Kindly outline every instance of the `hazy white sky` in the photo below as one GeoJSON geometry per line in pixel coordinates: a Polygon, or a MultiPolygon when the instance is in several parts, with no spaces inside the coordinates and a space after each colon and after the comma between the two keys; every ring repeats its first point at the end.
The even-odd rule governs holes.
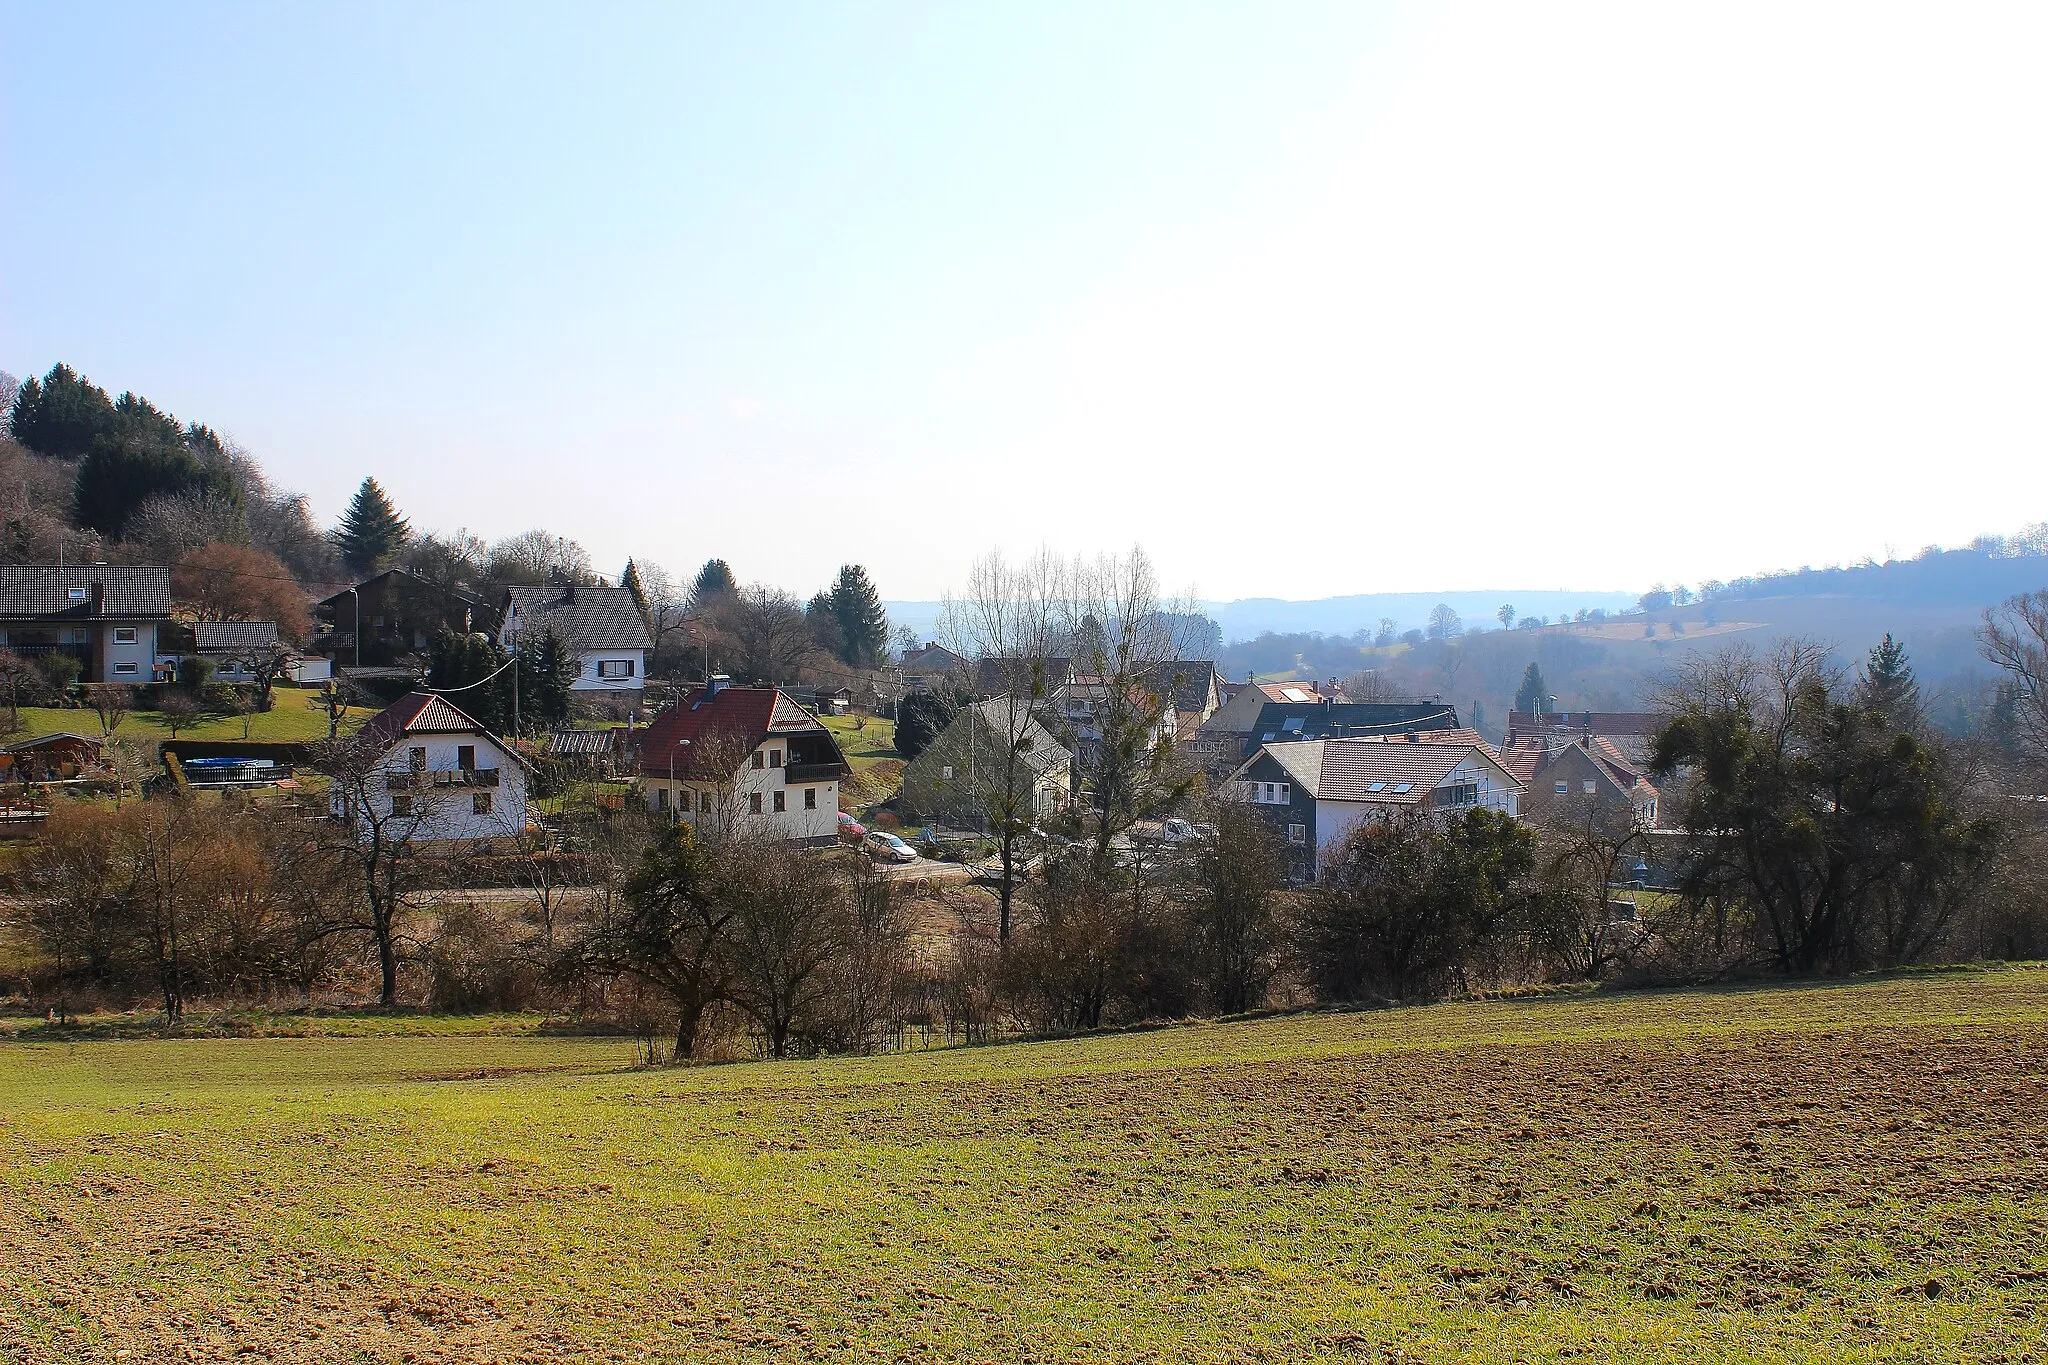
{"type": "Polygon", "coordinates": [[[1171,583],[1217,598],[1496,587],[1628,587],[1899,552],[2048,517],[2048,9],[1760,6],[1007,6],[106,8],[5,3],[0,121],[0,367],[25,376],[59,360],[233,433],[329,516],[373,472],[420,525],[501,535],[538,523],[578,538],[613,572],[629,553],[684,569],[716,553],[739,572],[808,593],[844,560],[865,562],[890,598],[936,597],[985,549],[1149,547],[1171,583]]]}

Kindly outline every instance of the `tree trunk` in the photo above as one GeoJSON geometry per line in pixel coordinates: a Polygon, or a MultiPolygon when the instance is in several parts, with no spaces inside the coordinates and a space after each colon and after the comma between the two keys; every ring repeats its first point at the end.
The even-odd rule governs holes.
{"type": "Polygon", "coordinates": [[[391,928],[388,921],[379,926],[377,933],[377,942],[381,980],[380,1007],[388,1010],[397,1007],[397,961],[391,928]]]}
{"type": "Polygon", "coordinates": [[[680,1009],[673,1060],[678,1063],[688,1062],[694,1054],[694,1043],[704,1009],[701,1004],[685,1004],[680,1009]]]}

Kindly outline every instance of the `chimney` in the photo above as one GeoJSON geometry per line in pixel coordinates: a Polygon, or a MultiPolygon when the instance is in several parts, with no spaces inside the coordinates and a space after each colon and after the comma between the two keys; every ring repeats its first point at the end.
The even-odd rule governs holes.
{"type": "Polygon", "coordinates": [[[565,585],[564,594],[564,601],[570,603],[575,602],[576,589],[576,585],[572,582],[565,585]]]}
{"type": "Polygon", "coordinates": [[[105,596],[103,580],[96,578],[90,583],[89,602],[89,614],[96,616],[103,615],[105,610],[105,596]]]}

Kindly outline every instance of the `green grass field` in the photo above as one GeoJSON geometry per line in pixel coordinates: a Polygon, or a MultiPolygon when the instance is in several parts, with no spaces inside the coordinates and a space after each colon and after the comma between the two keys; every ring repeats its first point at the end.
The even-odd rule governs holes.
{"type": "Polygon", "coordinates": [[[854,781],[849,784],[861,805],[878,803],[894,795],[902,785],[903,760],[895,748],[895,722],[886,718],[871,715],[858,730],[854,725],[863,718],[848,716],[822,716],[821,721],[834,735],[852,771],[854,781]]]}
{"type": "Polygon", "coordinates": [[[223,1358],[242,1350],[280,1360],[1443,1361],[2040,1361],[2047,1338],[2048,971],[2012,969],[1785,988],[1536,999],[1202,1025],[1080,1040],[825,1062],[634,1072],[630,1042],[501,1033],[438,1034],[286,1039],[0,1044],[0,1357],[12,1361],[223,1358]]]}
{"type": "MultiPolygon", "coordinates": [[[[273,694],[273,710],[251,716],[249,739],[276,742],[305,742],[327,738],[326,712],[308,704],[318,694],[316,690],[280,687],[273,694]]],[[[19,713],[22,727],[6,739],[6,743],[66,731],[98,738],[98,719],[89,708],[49,708],[21,707],[19,713]]],[[[138,711],[128,714],[114,736],[129,743],[145,743],[173,738],[157,712],[138,711]]],[[[234,716],[207,716],[193,725],[181,727],[177,738],[197,740],[242,740],[242,718],[234,716]]],[[[342,721],[342,730],[351,732],[376,711],[374,707],[354,707],[342,721]]]]}

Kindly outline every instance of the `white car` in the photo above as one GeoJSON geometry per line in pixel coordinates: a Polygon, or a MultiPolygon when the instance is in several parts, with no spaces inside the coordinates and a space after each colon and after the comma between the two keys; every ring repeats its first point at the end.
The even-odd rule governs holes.
{"type": "Polygon", "coordinates": [[[870,831],[863,842],[863,847],[870,856],[883,860],[900,863],[917,861],[918,854],[896,835],[881,831],[870,831]]]}

